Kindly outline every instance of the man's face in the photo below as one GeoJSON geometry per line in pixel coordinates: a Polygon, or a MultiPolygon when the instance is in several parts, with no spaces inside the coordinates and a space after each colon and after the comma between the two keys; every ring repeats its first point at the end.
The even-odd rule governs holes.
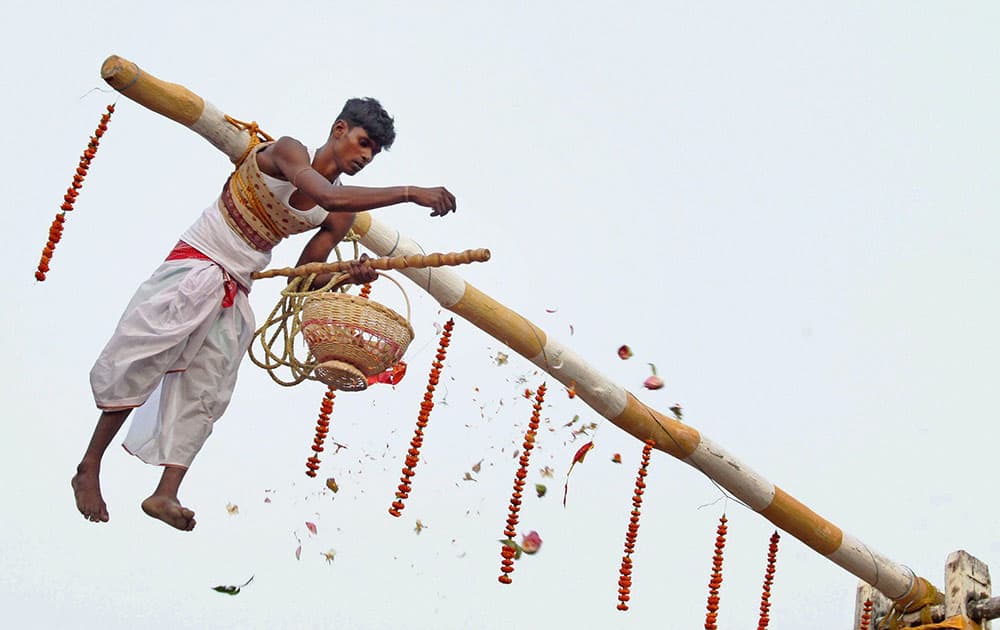
{"type": "Polygon", "coordinates": [[[349,127],[345,121],[338,121],[333,129],[334,141],[334,152],[337,164],[341,172],[348,175],[355,175],[369,163],[373,160],[376,155],[381,151],[381,147],[370,138],[366,130],[360,125],[349,127]]]}

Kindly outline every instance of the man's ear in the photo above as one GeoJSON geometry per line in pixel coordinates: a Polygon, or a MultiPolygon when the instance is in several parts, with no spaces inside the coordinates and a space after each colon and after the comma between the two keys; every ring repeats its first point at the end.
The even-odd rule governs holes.
{"type": "Polygon", "coordinates": [[[330,137],[338,139],[344,135],[349,129],[348,124],[342,119],[338,119],[331,128],[330,137]]]}

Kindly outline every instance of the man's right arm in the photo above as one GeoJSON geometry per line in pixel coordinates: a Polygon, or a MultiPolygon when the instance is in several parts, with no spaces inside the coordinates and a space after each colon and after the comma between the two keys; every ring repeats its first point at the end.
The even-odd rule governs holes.
{"type": "Polygon", "coordinates": [[[355,186],[335,186],[323,175],[311,167],[305,147],[294,138],[282,137],[267,150],[269,164],[261,166],[270,174],[290,181],[295,187],[329,212],[359,212],[409,202],[433,209],[430,216],[442,216],[457,209],[455,197],[443,187],[428,188],[413,186],[401,186],[376,188],[355,186]]]}

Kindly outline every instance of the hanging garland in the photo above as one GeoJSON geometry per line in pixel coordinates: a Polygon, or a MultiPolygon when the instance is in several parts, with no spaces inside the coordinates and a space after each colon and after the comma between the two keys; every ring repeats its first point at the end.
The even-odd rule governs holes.
{"type": "Polygon", "coordinates": [[[56,245],[60,241],[64,226],[66,212],[72,211],[85,177],[92,161],[96,154],[101,138],[107,130],[107,126],[111,116],[115,109],[114,103],[106,106],[107,112],[102,115],[100,122],[81,157],[70,187],[64,196],[64,202],[61,206],[61,212],[57,213],[50,227],[48,240],[43,250],[35,275],[36,280],[41,281],[45,280],[56,245]]]}

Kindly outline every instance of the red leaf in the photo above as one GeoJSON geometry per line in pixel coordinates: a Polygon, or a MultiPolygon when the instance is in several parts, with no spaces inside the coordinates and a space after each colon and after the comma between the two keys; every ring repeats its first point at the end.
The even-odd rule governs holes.
{"type": "Polygon", "coordinates": [[[578,450],[574,456],[571,466],[576,463],[582,463],[584,460],[586,455],[590,450],[594,448],[594,444],[592,440],[584,445],[578,450]]]}

